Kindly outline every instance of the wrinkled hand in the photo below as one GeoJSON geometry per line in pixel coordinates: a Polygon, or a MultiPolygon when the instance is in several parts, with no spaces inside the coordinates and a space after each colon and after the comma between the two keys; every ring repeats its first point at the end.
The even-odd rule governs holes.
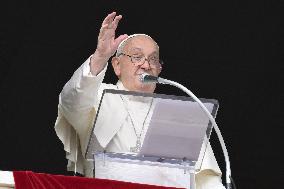
{"type": "Polygon", "coordinates": [[[105,58],[107,60],[113,55],[117,49],[117,48],[121,41],[128,37],[127,36],[126,34],[122,35],[118,36],[120,37],[115,38],[115,32],[119,22],[122,18],[122,16],[120,15],[116,16],[116,12],[113,12],[107,16],[104,20],[102,24],[98,38],[97,48],[95,53],[101,58],[105,58]]]}
{"type": "Polygon", "coordinates": [[[117,49],[118,46],[121,42],[122,41],[128,37],[129,36],[125,34],[123,35],[118,36],[120,37],[115,38],[115,32],[119,22],[122,18],[122,15],[116,16],[116,12],[113,12],[107,16],[104,20],[102,24],[98,38],[97,48],[91,59],[90,66],[90,70],[93,75],[97,75],[105,66],[110,57],[114,54],[117,49]]]}

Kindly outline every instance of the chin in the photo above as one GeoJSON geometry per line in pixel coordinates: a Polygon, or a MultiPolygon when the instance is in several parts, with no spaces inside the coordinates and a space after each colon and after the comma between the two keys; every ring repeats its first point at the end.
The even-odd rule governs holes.
{"type": "Polygon", "coordinates": [[[140,92],[153,93],[156,87],[156,84],[150,83],[152,84],[147,84],[141,83],[138,91],[140,92]]]}

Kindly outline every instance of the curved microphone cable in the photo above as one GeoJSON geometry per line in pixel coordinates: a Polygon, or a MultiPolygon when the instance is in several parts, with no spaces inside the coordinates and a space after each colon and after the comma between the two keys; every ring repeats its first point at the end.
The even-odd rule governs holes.
{"type": "Polygon", "coordinates": [[[144,83],[155,83],[166,84],[174,86],[180,89],[186,93],[190,96],[200,105],[202,109],[207,115],[213,125],[214,128],[218,137],[219,141],[221,145],[225,160],[226,166],[226,187],[227,189],[231,189],[232,188],[231,179],[231,171],[229,157],[228,153],[223,137],[219,128],[215,120],[211,114],[201,101],[188,89],[182,85],[176,82],[158,77],[143,73],[142,75],[141,73],[140,81],[144,83]]]}

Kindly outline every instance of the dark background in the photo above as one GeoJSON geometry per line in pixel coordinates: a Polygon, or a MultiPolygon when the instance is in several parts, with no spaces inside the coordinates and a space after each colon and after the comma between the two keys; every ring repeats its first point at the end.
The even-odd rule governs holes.
{"type": "MultiPolygon", "coordinates": [[[[94,0],[82,1],[11,1],[0,4],[0,100],[0,170],[28,170],[56,174],[71,174],[66,172],[66,162],[63,146],[55,134],[54,125],[57,114],[58,95],[73,73],[95,50],[99,28],[104,17],[113,10],[124,16],[118,28],[117,34],[148,33],[159,43],[161,58],[166,62],[161,76],[183,84],[199,97],[218,99],[220,104],[217,118],[217,122],[222,132],[230,155],[232,174],[238,188],[283,188],[284,169],[282,162],[283,141],[282,136],[284,115],[283,106],[283,44],[282,13],[284,9],[282,1],[253,2],[247,1],[200,1],[196,2],[170,1],[166,2],[146,1],[98,1],[94,0]]],[[[221,168],[224,172],[224,159],[214,132],[211,141],[221,168]]],[[[168,86],[159,86],[156,92],[179,95],[186,95],[178,89],[168,86]]],[[[110,66],[104,82],[117,82],[110,66]]]]}

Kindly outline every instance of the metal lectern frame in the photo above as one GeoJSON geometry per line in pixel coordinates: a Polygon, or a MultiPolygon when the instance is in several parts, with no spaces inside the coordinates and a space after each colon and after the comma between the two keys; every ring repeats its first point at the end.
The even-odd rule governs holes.
{"type": "MultiPolygon", "coordinates": [[[[154,154],[146,154],[148,155],[129,153],[125,153],[109,152],[105,149],[101,147],[94,132],[94,128],[96,127],[96,123],[100,121],[100,114],[106,106],[111,106],[105,102],[105,98],[109,95],[115,96],[119,95],[130,96],[135,96],[143,98],[152,98],[155,100],[164,100],[184,102],[197,103],[190,97],[169,95],[152,93],[143,93],[128,91],[109,89],[104,89],[98,108],[96,117],[93,125],[91,134],[89,137],[89,141],[85,155],[86,159],[94,162],[94,166],[96,161],[101,161],[105,162],[110,161],[133,164],[137,164],[144,165],[164,167],[175,168],[183,169],[185,173],[190,173],[190,188],[193,189],[195,188],[195,172],[200,170],[201,166],[205,153],[206,148],[209,141],[210,136],[212,129],[212,124],[208,118],[207,127],[204,131],[204,136],[199,153],[198,158],[174,157],[165,156],[161,155],[157,156],[154,154]],[[196,162],[200,162],[199,164],[196,162]]],[[[199,99],[204,103],[212,104],[212,108],[211,113],[213,117],[216,117],[217,112],[219,105],[218,101],[214,99],[203,99],[199,99]]],[[[111,120],[111,114],[109,118],[111,120]]],[[[118,100],[121,98],[117,98],[118,100]]],[[[200,110],[202,112],[201,107],[200,110]]]]}

